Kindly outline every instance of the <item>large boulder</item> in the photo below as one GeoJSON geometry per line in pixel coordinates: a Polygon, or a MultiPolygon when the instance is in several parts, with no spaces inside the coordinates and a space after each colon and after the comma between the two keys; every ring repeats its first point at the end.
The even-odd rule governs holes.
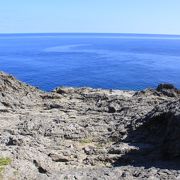
{"type": "Polygon", "coordinates": [[[159,92],[160,92],[165,95],[171,97],[177,97],[180,93],[180,92],[177,88],[176,89],[174,85],[170,84],[162,84],[158,85],[158,86],[156,90],[159,92]]]}

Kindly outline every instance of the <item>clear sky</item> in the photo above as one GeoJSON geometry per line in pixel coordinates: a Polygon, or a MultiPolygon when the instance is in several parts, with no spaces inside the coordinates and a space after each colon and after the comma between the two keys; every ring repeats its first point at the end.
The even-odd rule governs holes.
{"type": "Polygon", "coordinates": [[[0,33],[38,33],[51,32],[88,32],[111,33],[139,33],[162,34],[180,34],[180,0],[0,0],[0,33]]]}

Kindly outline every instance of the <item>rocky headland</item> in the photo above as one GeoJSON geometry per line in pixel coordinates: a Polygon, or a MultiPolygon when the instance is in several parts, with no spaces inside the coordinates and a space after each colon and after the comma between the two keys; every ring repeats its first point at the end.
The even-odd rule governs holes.
{"type": "Polygon", "coordinates": [[[37,180],[41,179],[64,180],[110,180],[133,179],[147,179],[151,180],[166,179],[180,179],[180,91],[172,85],[166,84],[161,84],[155,89],[147,89],[143,91],[133,91],[107,90],[87,88],[69,88],[63,87],[55,89],[53,92],[44,92],[34,87],[28,85],[17,80],[13,77],[4,73],[0,73],[0,179],[16,180],[17,179],[37,180]]]}

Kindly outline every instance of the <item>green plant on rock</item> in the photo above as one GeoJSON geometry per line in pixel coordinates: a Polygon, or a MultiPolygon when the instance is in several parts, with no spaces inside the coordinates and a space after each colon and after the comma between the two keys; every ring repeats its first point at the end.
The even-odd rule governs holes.
{"type": "Polygon", "coordinates": [[[10,164],[11,163],[11,159],[7,157],[1,157],[0,160],[0,166],[5,166],[10,164]]]}
{"type": "Polygon", "coordinates": [[[0,176],[2,176],[3,171],[4,173],[5,166],[9,165],[12,161],[10,158],[6,157],[0,157],[0,176]]]}
{"type": "Polygon", "coordinates": [[[80,142],[82,144],[88,144],[93,142],[93,139],[91,138],[83,138],[85,139],[81,139],[80,142]]]}

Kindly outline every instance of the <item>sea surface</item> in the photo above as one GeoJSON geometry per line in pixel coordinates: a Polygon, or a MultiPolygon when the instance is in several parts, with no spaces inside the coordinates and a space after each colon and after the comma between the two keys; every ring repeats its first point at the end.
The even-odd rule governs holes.
{"type": "Polygon", "coordinates": [[[172,83],[180,89],[180,36],[160,35],[116,34],[0,34],[0,70],[11,74],[17,77],[18,79],[47,91],[51,90],[58,86],[89,87],[97,88],[116,89],[139,90],[150,87],[154,88],[160,83],[172,83]]]}

